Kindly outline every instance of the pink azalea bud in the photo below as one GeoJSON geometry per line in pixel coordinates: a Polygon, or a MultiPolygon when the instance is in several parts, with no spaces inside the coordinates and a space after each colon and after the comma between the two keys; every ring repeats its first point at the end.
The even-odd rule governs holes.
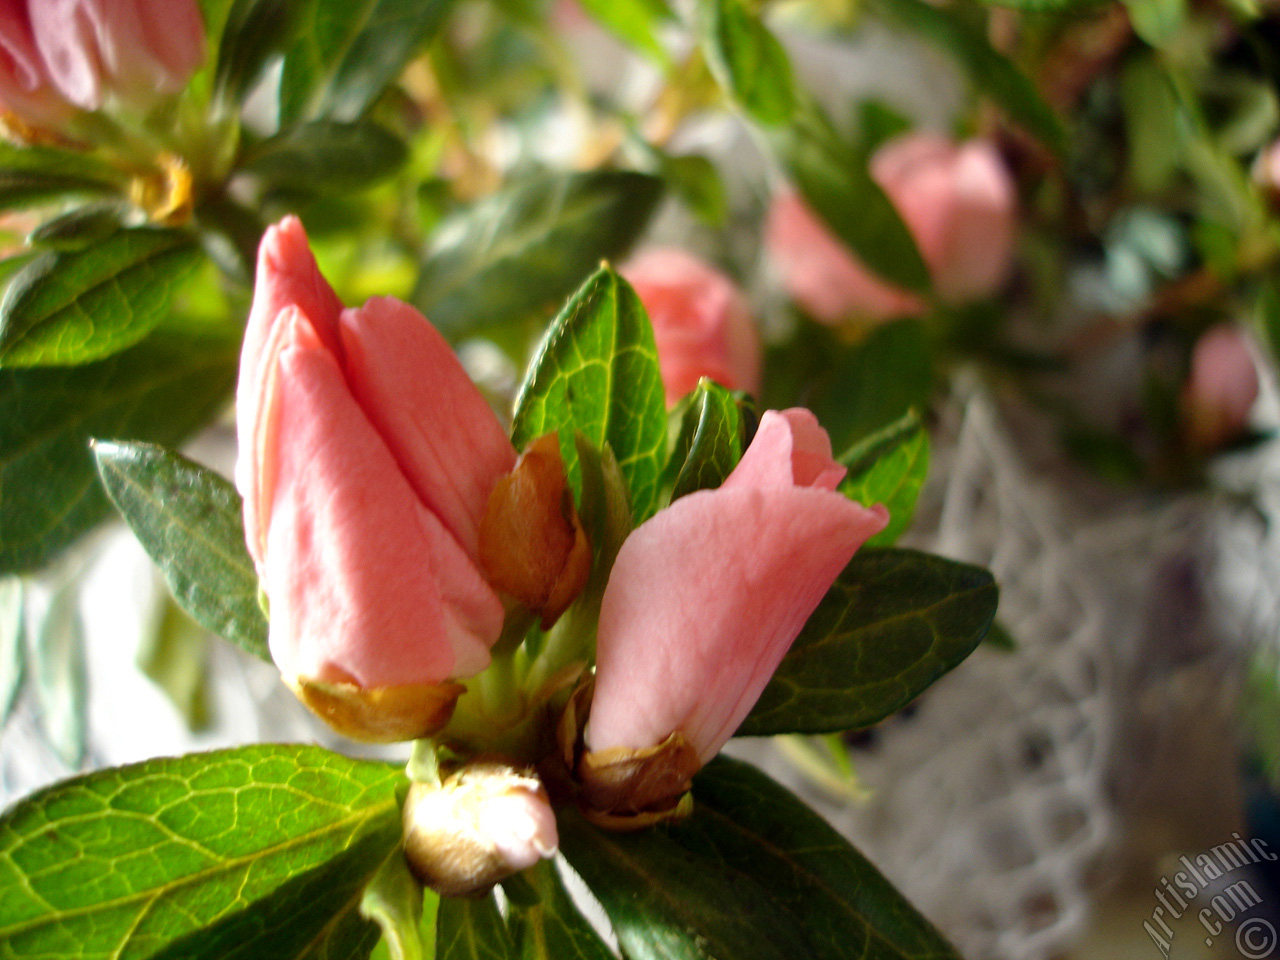
{"type": "Polygon", "coordinates": [[[27,124],[37,128],[50,128],[58,126],[74,110],[53,86],[33,38],[26,0],[0,0],[0,108],[27,124]]]}
{"type": "Polygon", "coordinates": [[[688,494],[636,529],[622,545],[604,594],[599,623],[595,692],[584,737],[588,751],[648,750],[679,734],[703,764],[716,754],[747,715],[809,616],[859,547],[889,522],[884,506],[864,508],[835,491],[846,470],[832,459],[829,438],[809,411],[765,412],[756,436],[737,467],[720,488],[688,494]]]}
{"type": "Polygon", "coordinates": [[[412,715],[434,702],[431,725],[445,721],[459,690],[446,681],[475,674],[485,667],[503,621],[502,603],[476,567],[478,531],[493,485],[514,465],[515,455],[499,423],[441,335],[415,309],[391,298],[375,298],[359,309],[344,309],[317,269],[300,222],[290,217],[268,230],[261,244],[254,302],[245,335],[236,408],[241,448],[235,479],[244,498],[246,540],[270,601],[270,650],[283,675],[303,700],[343,732],[368,739],[405,739],[426,735],[412,715]]]}
{"type": "Polygon", "coordinates": [[[440,785],[413,783],[403,811],[406,859],[418,880],[444,896],[467,896],[485,892],[497,882],[554,855],[559,845],[555,818],[544,789],[536,776],[499,764],[477,764],[463,769],[440,785]]]}
{"type": "Polygon", "coordinates": [[[1257,155],[1251,170],[1253,181],[1273,196],[1280,192],[1280,139],[1273,142],[1262,150],[1257,155]]]}
{"type": "Polygon", "coordinates": [[[108,92],[136,106],[145,107],[160,93],[174,93],[182,88],[205,57],[204,27],[197,0],[28,0],[33,34],[53,83],[69,101],[86,110],[100,109],[108,92]]]}
{"type": "Polygon", "coordinates": [[[694,388],[704,375],[729,389],[759,393],[761,358],[759,337],[743,294],[727,276],[691,255],[675,248],[651,248],[635,256],[619,270],[635,289],[648,313],[653,327],[667,403],[671,407],[694,388]]]}
{"type": "MultiPolygon", "coordinates": [[[[871,174],[892,201],[915,240],[929,271],[938,298],[952,305],[989,295],[1001,286],[1007,276],[1011,260],[1016,210],[1016,187],[992,144],[974,139],[959,145],[931,133],[910,133],[885,143],[871,159],[871,174]]],[[[816,319],[831,324],[856,315],[882,319],[921,313],[925,307],[923,299],[884,282],[864,267],[795,194],[785,193],[775,198],[765,229],[765,241],[791,296],[816,319]]]]}
{"type": "Polygon", "coordinates": [[[1221,324],[1205,332],[1196,343],[1192,353],[1189,375],[1182,392],[1182,405],[1188,437],[1192,446],[1201,450],[1217,449],[1238,438],[1246,428],[1250,412],[1258,394],[1259,384],[1256,368],[1244,335],[1234,326],[1221,324]]]}

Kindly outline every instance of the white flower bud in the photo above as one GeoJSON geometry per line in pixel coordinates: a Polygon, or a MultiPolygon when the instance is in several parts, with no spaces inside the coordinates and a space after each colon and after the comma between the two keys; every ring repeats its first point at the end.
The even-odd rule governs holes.
{"type": "Polygon", "coordinates": [[[405,852],[410,867],[419,881],[444,896],[463,896],[483,892],[501,880],[555,854],[558,844],[556,821],[545,791],[536,776],[502,764],[478,764],[463,769],[438,786],[415,782],[410,789],[404,809],[405,852]]]}

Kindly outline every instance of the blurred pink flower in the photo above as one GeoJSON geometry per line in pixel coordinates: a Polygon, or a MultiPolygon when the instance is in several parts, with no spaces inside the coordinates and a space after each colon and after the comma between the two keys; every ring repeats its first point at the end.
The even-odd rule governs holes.
{"type": "Polygon", "coordinates": [[[1193,447],[1203,450],[1215,450],[1238,438],[1244,431],[1259,389],[1257,371],[1244,334],[1231,324],[1220,324],[1208,330],[1197,341],[1193,349],[1189,374],[1181,397],[1188,438],[1193,447]]]}
{"type": "Polygon", "coordinates": [[[622,545],[604,594],[599,625],[595,691],[585,735],[587,750],[646,749],[679,732],[704,764],[716,754],[746,716],[811,613],[859,547],[889,522],[884,506],[864,508],[835,491],[846,470],[832,459],[829,439],[810,411],[794,409],[763,414],[758,432],[736,469],[720,488],[686,495],[635,530],[622,545]]]}
{"type": "Polygon", "coordinates": [[[32,33],[52,83],[68,101],[86,110],[97,110],[109,92],[137,107],[146,108],[159,94],[180,91],[205,58],[205,31],[197,0],[27,0],[32,33]]]}
{"type": "MultiPolygon", "coordinates": [[[[889,197],[912,234],[929,269],[936,294],[944,303],[955,304],[992,294],[1006,279],[1011,261],[1016,212],[1016,193],[1013,181],[993,145],[976,139],[959,144],[930,133],[909,133],[887,142],[872,156],[871,174],[889,197]]],[[[887,318],[917,314],[926,309],[924,299],[881,280],[857,260],[795,193],[785,192],[775,197],[765,228],[765,243],[791,297],[817,320],[832,324],[853,316],[887,318]]]]}
{"type": "MultiPolygon", "coordinates": [[[[244,499],[246,540],[270,601],[270,650],[284,677],[317,712],[315,690],[337,685],[353,697],[360,691],[436,685],[483,670],[503,622],[503,606],[476,566],[478,531],[494,483],[514,465],[515,456],[503,429],[441,335],[412,307],[391,298],[374,298],[358,309],[344,309],[317,269],[300,222],[289,217],[268,231],[261,243],[254,303],[245,335],[236,408],[241,447],[235,478],[244,499]]],[[[345,717],[325,716],[335,727],[354,726],[345,717]]],[[[368,739],[400,739],[374,731],[364,731],[368,739]]]]}
{"type": "Polygon", "coordinates": [[[34,40],[26,0],[0,0],[0,108],[16,117],[24,123],[39,128],[57,127],[74,109],[54,88],[34,40]]]}
{"type": "Polygon", "coordinates": [[[757,394],[760,386],[761,351],[759,337],[743,294],[727,276],[688,253],[675,248],[653,248],[642,251],[619,270],[636,290],[652,322],[668,408],[694,389],[704,375],[725,387],[757,394]]]}

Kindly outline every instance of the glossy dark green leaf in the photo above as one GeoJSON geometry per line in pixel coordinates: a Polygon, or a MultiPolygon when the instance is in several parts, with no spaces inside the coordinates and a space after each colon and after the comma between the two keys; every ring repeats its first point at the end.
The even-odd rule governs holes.
{"type": "Polygon", "coordinates": [[[536,892],[538,899],[536,905],[522,906],[513,901],[509,913],[509,921],[520,960],[612,960],[613,953],[578,909],[565,887],[553,862],[546,859],[523,874],[536,892]]]}
{"type": "Polygon", "coordinates": [[[214,90],[221,97],[237,108],[259,79],[270,61],[288,47],[300,28],[303,12],[315,0],[235,0],[225,20],[218,51],[214,90]]]}
{"type": "Polygon", "coordinates": [[[932,5],[922,0],[876,0],[891,19],[922,39],[939,47],[956,59],[979,89],[997,103],[1010,118],[1059,156],[1065,154],[1067,143],[1066,134],[1058,117],[1041,96],[1030,79],[1008,58],[993,47],[981,29],[956,15],[954,11],[932,5]]]}
{"type": "Polygon", "coordinates": [[[911,522],[920,491],[927,476],[929,461],[929,436],[918,415],[911,410],[900,420],[863,440],[840,458],[849,471],[840,487],[841,492],[865,506],[884,504],[890,512],[890,525],[866,543],[868,547],[891,546],[911,522]]]}
{"type": "Polygon", "coordinates": [[[903,320],[879,326],[859,344],[833,353],[827,360],[828,366],[813,376],[803,401],[815,413],[830,435],[835,450],[845,450],[869,435],[889,426],[913,409],[927,409],[933,386],[932,352],[924,327],[918,320],[903,320]]]}
{"type": "Polygon", "coordinates": [[[105,240],[120,230],[126,209],[123,204],[111,201],[103,201],[83,205],[55,216],[44,222],[29,234],[28,240],[30,244],[54,250],[79,250],[105,240]]]}
{"type": "Polygon", "coordinates": [[[912,236],[888,197],[870,175],[866,160],[841,140],[829,121],[813,103],[805,103],[788,124],[769,131],[769,142],[808,205],[869,269],[890,282],[907,289],[924,293],[930,288],[930,275],[912,236]]]}
{"type": "Polygon", "coordinates": [[[31,261],[11,282],[0,305],[0,367],[57,366],[87,363],[119,351],[139,341],[167,317],[176,289],[200,260],[199,247],[190,235],[177,231],[145,228],[121,231],[86,249],[49,254],[31,261]]]}
{"type": "Polygon", "coordinates": [[[78,769],[84,760],[86,745],[86,670],[83,626],[78,607],[77,583],[69,582],[55,591],[42,611],[35,629],[28,634],[29,646],[27,654],[41,730],[67,768],[78,769]]]}
{"type": "Polygon", "coordinates": [[[136,658],[139,669],[163,691],[192,732],[197,732],[209,726],[210,708],[207,693],[209,642],[208,633],[165,594],[160,600],[159,609],[150,628],[142,637],[136,658]]]}
{"type": "Polygon", "coordinates": [[[25,668],[25,647],[24,586],[20,577],[5,577],[0,580],[0,729],[6,723],[13,709],[24,678],[25,668]]]}
{"type": "Polygon", "coordinates": [[[142,763],[104,771],[59,784],[23,800],[0,818],[0,957],[117,958],[131,960],[154,957],[356,957],[357,951],[301,950],[307,933],[318,948],[321,936],[350,941],[344,918],[360,897],[351,887],[355,875],[381,864],[398,843],[400,818],[396,795],[404,773],[388,764],[354,760],[308,745],[259,745],[142,763]]]}
{"type": "Polygon", "coordinates": [[[437,32],[453,5],[453,0],[311,0],[305,3],[300,33],[287,53],[281,82],[280,105],[283,125],[308,117],[350,122],[359,119],[437,32]]]}
{"type": "Polygon", "coordinates": [[[744,0],[699,0],[698,23],[703,53],[712,74],[737,105],[755,121],[767,127],[789,123],[794,109],[796,94],[790,61],[784,48],[756,13],[744,0]]]}
{"type": "Polygon", "coordinates": [[[575,489],[581,492],[581,473],[573,435],[580,433],[599,450],[609,444],[630,490],[632,514],[638,524],[654,512],[665,452],[667,415],[652,329],[641,301],[629,284],[608,267],[602,267],[572,297],[547,332],[516,399],[511,439],[518,451],[535,438],[559,430],[566,471],[575,489]]]}
{"type": "Polygon", "coordinates": [[[379,125],[366,121],[348,123],[328,120],[318,120],[291,127],[254,148],[245,162],[244,169],[261,177],[274,187],[318,193],[340,193],[364,188],[395,173],[407,158],[407,148],[403,141],[379,125]]]}
{"type": "Polygon", "coordinates": [[[88,196],[110,193],[122,188],[126,179],[124,175],[84,154],[47,147],[19,146],[0,142],[0,210],[19,208],[77,194],[88,196]]]}
{"type": "Polygon", "coordinates": [[[228,339],[177,335],[161,329],[136,346],[97,363],[75,367],[0,370],[0,400],[7,414],[0,421],[0,573],[25,572],[39,568],[104,517],[110,505],[99,483],[89,442],[92,437],[137,439],[175,445],[205,423],[228,401],[237,373],[238,343],[228,339]]]}
{"type": "Polygon", "coordinates": [[[550,313],[597,268],[601,260],[621,257],[642,232],[662,193],[660,179],[630,171],[604,171],[581,174],[541,174],[519,182],[447,220],[435,233],[412,299],[445,334],[455,338],[472,328],[523,319],[541,312],[550,313]]]}
{"type": "Polygon", "coordinates": [[[144,443],[103,441],[93,444],[98,468],[108,495],[163,574],[176,600],[197,622],[256,656],[271,661],[267,646],[267,621],[258,601],[259,581],[245,543],[241,498],[232,484],[220,475],[162,447],[144,443]]]}
{"type": "Polygon", "coordinates": [[[580,0],[581,6],[604,26],[624,41],[662,64],[668,63],[670,58],[659,40],[658,31],[664,24],[674,21],[675,17],[666,0],[580,0]]]}
{"type": "Polygon", "coordinates": [[[518,955],[505,922],[491,894],[478,899],[456,898],[441,898],[436,923],[437,934],[436,949],[436,960],[514,960],[518,955]]]}
{"type": "Polygon", "coordinates": [[[718,488],[741,459],[744,447],[745,425],[738,401],[731,392],[704,377],[694,392],[684,416],[673,459],[679,458],[681,463],[672,488],[672,500],[701,489],[718,488]]]}
{"type": "Polygon", "coordinates": [[[723,757],[715,759],[694,779],[694,815],[670,829],[671,839],[692,854],[717,864],[729,875],[754,881],[791,915],[806,933],[814,960],[960,960],[960,956],[871,863],[797,797],[750,765],[723,757]]]}
{"type": "Polygon", "coordinates": [[[997,608],[998,588],[987,570],[911,550],[867,550],[856,555],[815,610],[737,734],[822,733],[869,727],[906,705],[937,679],[965,659],[987,633],[997,608]]]}
{"type": "Polygon", "coordinates": [[[724,869],[722,863],[694,854],[675,842],[663,827],[624,834],[602,830],[586,822],[576,811],[563,811],[558,820],[561,851],[601,903],[628,960],[712,960],[717,957],[738,960],[809,960],[813,955],[803,929],[765,889],[751,879],[724,869]]]}

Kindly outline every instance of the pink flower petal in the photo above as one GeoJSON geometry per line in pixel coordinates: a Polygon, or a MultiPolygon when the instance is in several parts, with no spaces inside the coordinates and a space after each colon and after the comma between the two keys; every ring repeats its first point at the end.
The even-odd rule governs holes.
{"type": "Polygon", "coordinates": [[[888,522],[883,507],[866,509],[840,495],[819,489],[772,487],[704,490],[682,498],[634,531],[620,551],[604,596],[600,619],[595,693],[586,734],[588,749],[643,748],[657,744],[678,729],[706,763],[744,719],[810,614],[860,545],[888,522]]]}
{"type": "Polygon", "coordinates": [[[347,379],[354,397],[388,445],[420,500],[438,517],[470,556],[477,556],[479,527],[496,481],[514,467],[516,455],[498,419],[466,373],[442,335],[414,308],[393,298],[373,298],[362,308],[343,311],[340,323],[347,379]]]}
{"type": "Polygon", "coordinates": [[[476,672],[488,663],[488,648],[502,629],[502,605],[455,540],[417,499],[387,448],[349,394],[340,367],[299,310],[290,307],[277,322],[284,331],[272,403],[286,427],[275,440],[276,484],[271,504],[264,575],[271,606],[271,649],[278,666],[286,675],[372,687],[432,683],[476,672]]]}
{"type": "Polygon", "coordinates": [[[278,424],[278,410],[265,394],[275,381],[282,331],[278,320],[285,309],[294,305],[306,318],[315,334],[335,356],[340,356],[341,346],[337,326],[342,304],[319,271],[300,220],[292,216],[269,228],[260,244],[254,298],[243,341],[236,400],[237,426],[241,449],[235,471],[236,484],[245,501],[246,541],[255,562],[261,567],[269,513],[265,508],[273,492],[275,471],[272,456],[278,424]]]}

